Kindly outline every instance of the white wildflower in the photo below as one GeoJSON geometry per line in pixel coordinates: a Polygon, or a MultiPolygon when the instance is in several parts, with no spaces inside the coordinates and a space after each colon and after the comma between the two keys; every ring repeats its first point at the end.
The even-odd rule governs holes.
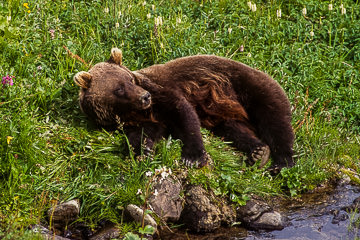
{"type": "Polygon", "coordinates": [[[9,23],[11,20],[11,16],[7,16],[7,18],[6,18],[9,23]]]}
{"type": "Polygon", "coordinates": [[[176,23],[179,24],[182,22],[181,18],[176,18],[176,23]]]}
{"type": "Polygon", "coordinates": [[[147,177],[151,177],[152,176],[152,172],[150,171],[146,172],[145,174],[147,177]]]}
{"type": "Polygon", "coordinates": [[[314,37],[314,32],[312,30],[310,33],[311,38],[312,37],[314,37]]]}
{"type": "Polygon", "coordinates": [[[147,16],[148,19],[152,18],[151,17],[151,13],[148,13],[147,16]]]}
{"type": "Polygon", "coordinates": [[[120,26],[118,22],[116,22],[115,25],[116,28],[120,28],[118,27],[120,26]]]}
{"type": "Polygon", "coordinates": [[[277,12],[277,18],[281,18],[281,9],[278,9],[277,12]]]}
{"type": "Polygon", "coordinates": [[[122,15],[122,12],[120,10],[118,13],[118,14],[119,19],[122,15]]]}
{"type": "Polygon", "coordinates": [[[143,194],[142,193],[142,190],[140,189],[138,189],[136,194],[139,195],[143,194]]]}
{"type": "Polygon", "coordinates": [[[256,5],[254,2],[251,6],[251,9],[254,13],[257,9],[256,5]]]}
{"type": "Polygon", "coordinates": [[[329,11],[332,11],[333,9],[333,4],[329,4],[328,7],[329,11]]]}
{"type": "Polygon", "coordinates": [[[231,34],[232,30],[232,28],[228,28],[228,33],[231,34]]]}
{"type": "Polygon", "coordinates": [[[344,15],[346,14],[346,9],[343,5],[342,3],[340,6],[341,10],[341,14],[344,15]]]}
{"type": "Polygon", "coordinates": [[[104,12],[107,13],[109,13],[109,8],[107,6],[105,9],[104,7],[104,12]]]}
{"type": "Polygon", "coordinates": [[[155,5],[153,3],[152,8],[152,10],[155,11],[155,5]]]}
{"type": "Polygon", "coordinates": [[[305,6],[302,10],[302,13],[305,17],[307,13],[307,10],[305,6]]]}
{"type": "Polygon", "coordinates": [[[248,2],[247,3],[248,6],[251,10],[252,8],[252,2],[250,1],[248,2]]]}
{"type": "Polygon", "coordinates": [[[153,194],[155,196],[159,195],[158,194],[158,192],[156,188],[153,194]]]}
{"type": "Polygon", "coordinates": [[[240,52],[244,52],[244,45],[241,45],[239,49],[240,52]]]}
{"type": "Polygon", "coordinates": [[[144,6],[148,3],[145,1],[141,4],[144,6]]]}
{"type": "Polygon", "coordinates": [[[252,56],[250,52],[247,54],[247,57],[251,57],[252,56]]]}
{"type": "Polygon", "coordinates": [[[155,24],[158,25],[162,25],[163,24],[162,19],[162,17],[160,16],[156,17],[155,17],[154,21],[155,19],[155,24]]]}
{"type": "Polygon", "coordinates": [[[168,172],[164,171],[161,173],[161,178],[164,179],[167,177],[168,177],[169,173],[168,175],[168,172]]]}

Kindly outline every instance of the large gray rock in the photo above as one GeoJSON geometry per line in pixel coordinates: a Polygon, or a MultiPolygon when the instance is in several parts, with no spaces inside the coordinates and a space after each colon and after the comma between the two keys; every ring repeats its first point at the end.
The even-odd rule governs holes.
{"type": "Polygon", "coordinates": [[[266,202],[256,199],[252,199],[247,202],[245,206],[242,206],[237,209],[237,219],[241,222],[247,227],[258,230],[280,230],[284,228],[285,224],[284,218],[281,215],[281,214],[273,210],[266,202]]]}
{"type": "Polygon", "coordinates": [[[235,221],[236,215],[232,208],[229,206],[221,199],[216,198],[214,194],[207,191],[200,186],[190,186],[186,193],[186,201],[184,209],[182,213],[181,220],[184,223],[191,229],[196,232],[211,232],[220,227],[222,223],[230,224],[235,221]]]}
{"type": "Polygon", "coordinates": [[[183,209],[182,204],[183,206],[183,201],[180,196],[182,189],[181,183],[177,180],[171,178],[167,178],[153,186],[154,192],[157,194],[153,194],[149,199],[149,204],[151,205],[152,209],[160,218],[166,222],[170,221],[175,222],[179,220],[181,213],[183,209]]]}

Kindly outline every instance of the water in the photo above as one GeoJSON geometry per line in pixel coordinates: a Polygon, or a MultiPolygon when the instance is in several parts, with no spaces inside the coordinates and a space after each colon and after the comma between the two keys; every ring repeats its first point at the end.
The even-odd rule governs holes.
{"type": "Polygon", "coordinates": [[[279,211],[283,216],[287,218],[288,222],[287,226],[282,231],[247,231],[246,229],[238,227],[228,228],[222,228],[213,233],[203,235],[199,235],[182,232],[181,230],[175,230],[175,233],[167,233],[162,234],[161,239],[169,239],[216,240],[263,240],[267,239],[292,240],[350,240],[360,236],[360,228],[357,228],[355,223],[360,214],[348,213],[343,209],[352,204],[354,200],[360,196],[360,189],[358,186],[344,185],[341,184],[336,187],[325,187],[321,189],[317,189],[314,193],[303,194],[300,198],[296,199],[278,201],[275,205],[275,209],[279,211]]]}
{"type": "Polygon", "coordinates": [[[358,186],[344,185],[340,185],[335,188],[327,188],[314,193],[304,194],[299,200],[285,201],[281,202],[280,212],[288,218],[289,223],[287,227],[280,231],[264,232],[249,232],[245,240],[260,239],[268,239],[317,240],[327,240],[354,239],[360,236],[360,231],[356,226],[355,222],[359,216],[357,213],[347,213],[344,209],[352,204],[354,199],[360,196],[360,190],[358,186]]]}

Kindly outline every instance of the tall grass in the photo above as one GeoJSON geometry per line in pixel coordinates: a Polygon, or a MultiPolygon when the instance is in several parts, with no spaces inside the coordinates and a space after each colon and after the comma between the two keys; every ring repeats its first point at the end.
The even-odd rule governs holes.
{"type": "Polygon", "coordinates": [[[44,0],[32,1],[9,0],[0,2],[0,76],[14,76],[14,85],[0,84],[0,238],[9,239],[28,236],[27,229],[29,225],[44,221],[45,210],[54,202],[77,198],[81,200],[81,220],[94,227],[102,218],[122,223],[121,210],[129,203],[141,204],[141,198],[135,193],[145,185],[144,173],[165,166],[172,168],[175,173],[183,172],[185,168],[179,161],[181,143],[168,138],[158,144],[152,156],[134,159],[126,154],[128,147],[123,132],[106,132],[91,125],[80,111],[78,104],[78,90],[71,81],[74,74],[108,58],[111,47],[120,47],[124,54],[124,64],[133,70],[179,57],[196,54],[214,54],[234,59],[266,72],[279,82],[287,92],[293,108],[293,126],[296,133],[295,154],[297,165],[291,169],[286,169],[276,177],[270,176],[267,171],[245,166],[239,153],[207,131],[203,131],[206,147],[214,160],[214,169],[190,169],[188,179],[192,183],[199,183],[242,205],[251,193],[267,197],[281,194],[291,196],[313,188],[318,184],[336,176],[339,168],[343,166],[359,171],[360,144],[358,135],[360,131],[360,5],[353,1],[290,1],[286,0],[254,1],[256,11],[251,10],[247,2],[224,0],[200,1],[167,1],[99,0],[89,1],[61,0],[49,1],[44,0]]]}

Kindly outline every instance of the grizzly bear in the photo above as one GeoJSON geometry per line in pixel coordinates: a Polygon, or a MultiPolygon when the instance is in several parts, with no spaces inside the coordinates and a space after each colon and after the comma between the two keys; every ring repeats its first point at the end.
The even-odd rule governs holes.
{"type": "Polygon", "coordinates": [[[107,129],[117,128],[121,124],[136,154],[150,151],[156,141],[169,135],[182,141],[182,160],[188,165],[201,167],[207,164],[209,157],[204,148],[200,127],[208,128],[216,135],[220,136],[229,141],[239,150],[247,154],[250,165],[260,160],[259,168],[268,163],[270,152],[273,160],[272,168],[278,170],[284,167],[290,167],[294,166],[293,157],[293,149],[294,135],[291,123],[291,113],[289,101],[283,90],[277,82],[264,73],[239,62],[221,57],[210,55],[200,55],[179,58],[163,64],[155,65],[136,71],[131,71],[122,64],[122,53],[119,49],[113,48],[109,61],[96,64],[87,72],[82,71],[76,74],[74,78],[75,83],[81,87],[80,94],[80,105],[83,112],[100,127],[107,129]]]}

